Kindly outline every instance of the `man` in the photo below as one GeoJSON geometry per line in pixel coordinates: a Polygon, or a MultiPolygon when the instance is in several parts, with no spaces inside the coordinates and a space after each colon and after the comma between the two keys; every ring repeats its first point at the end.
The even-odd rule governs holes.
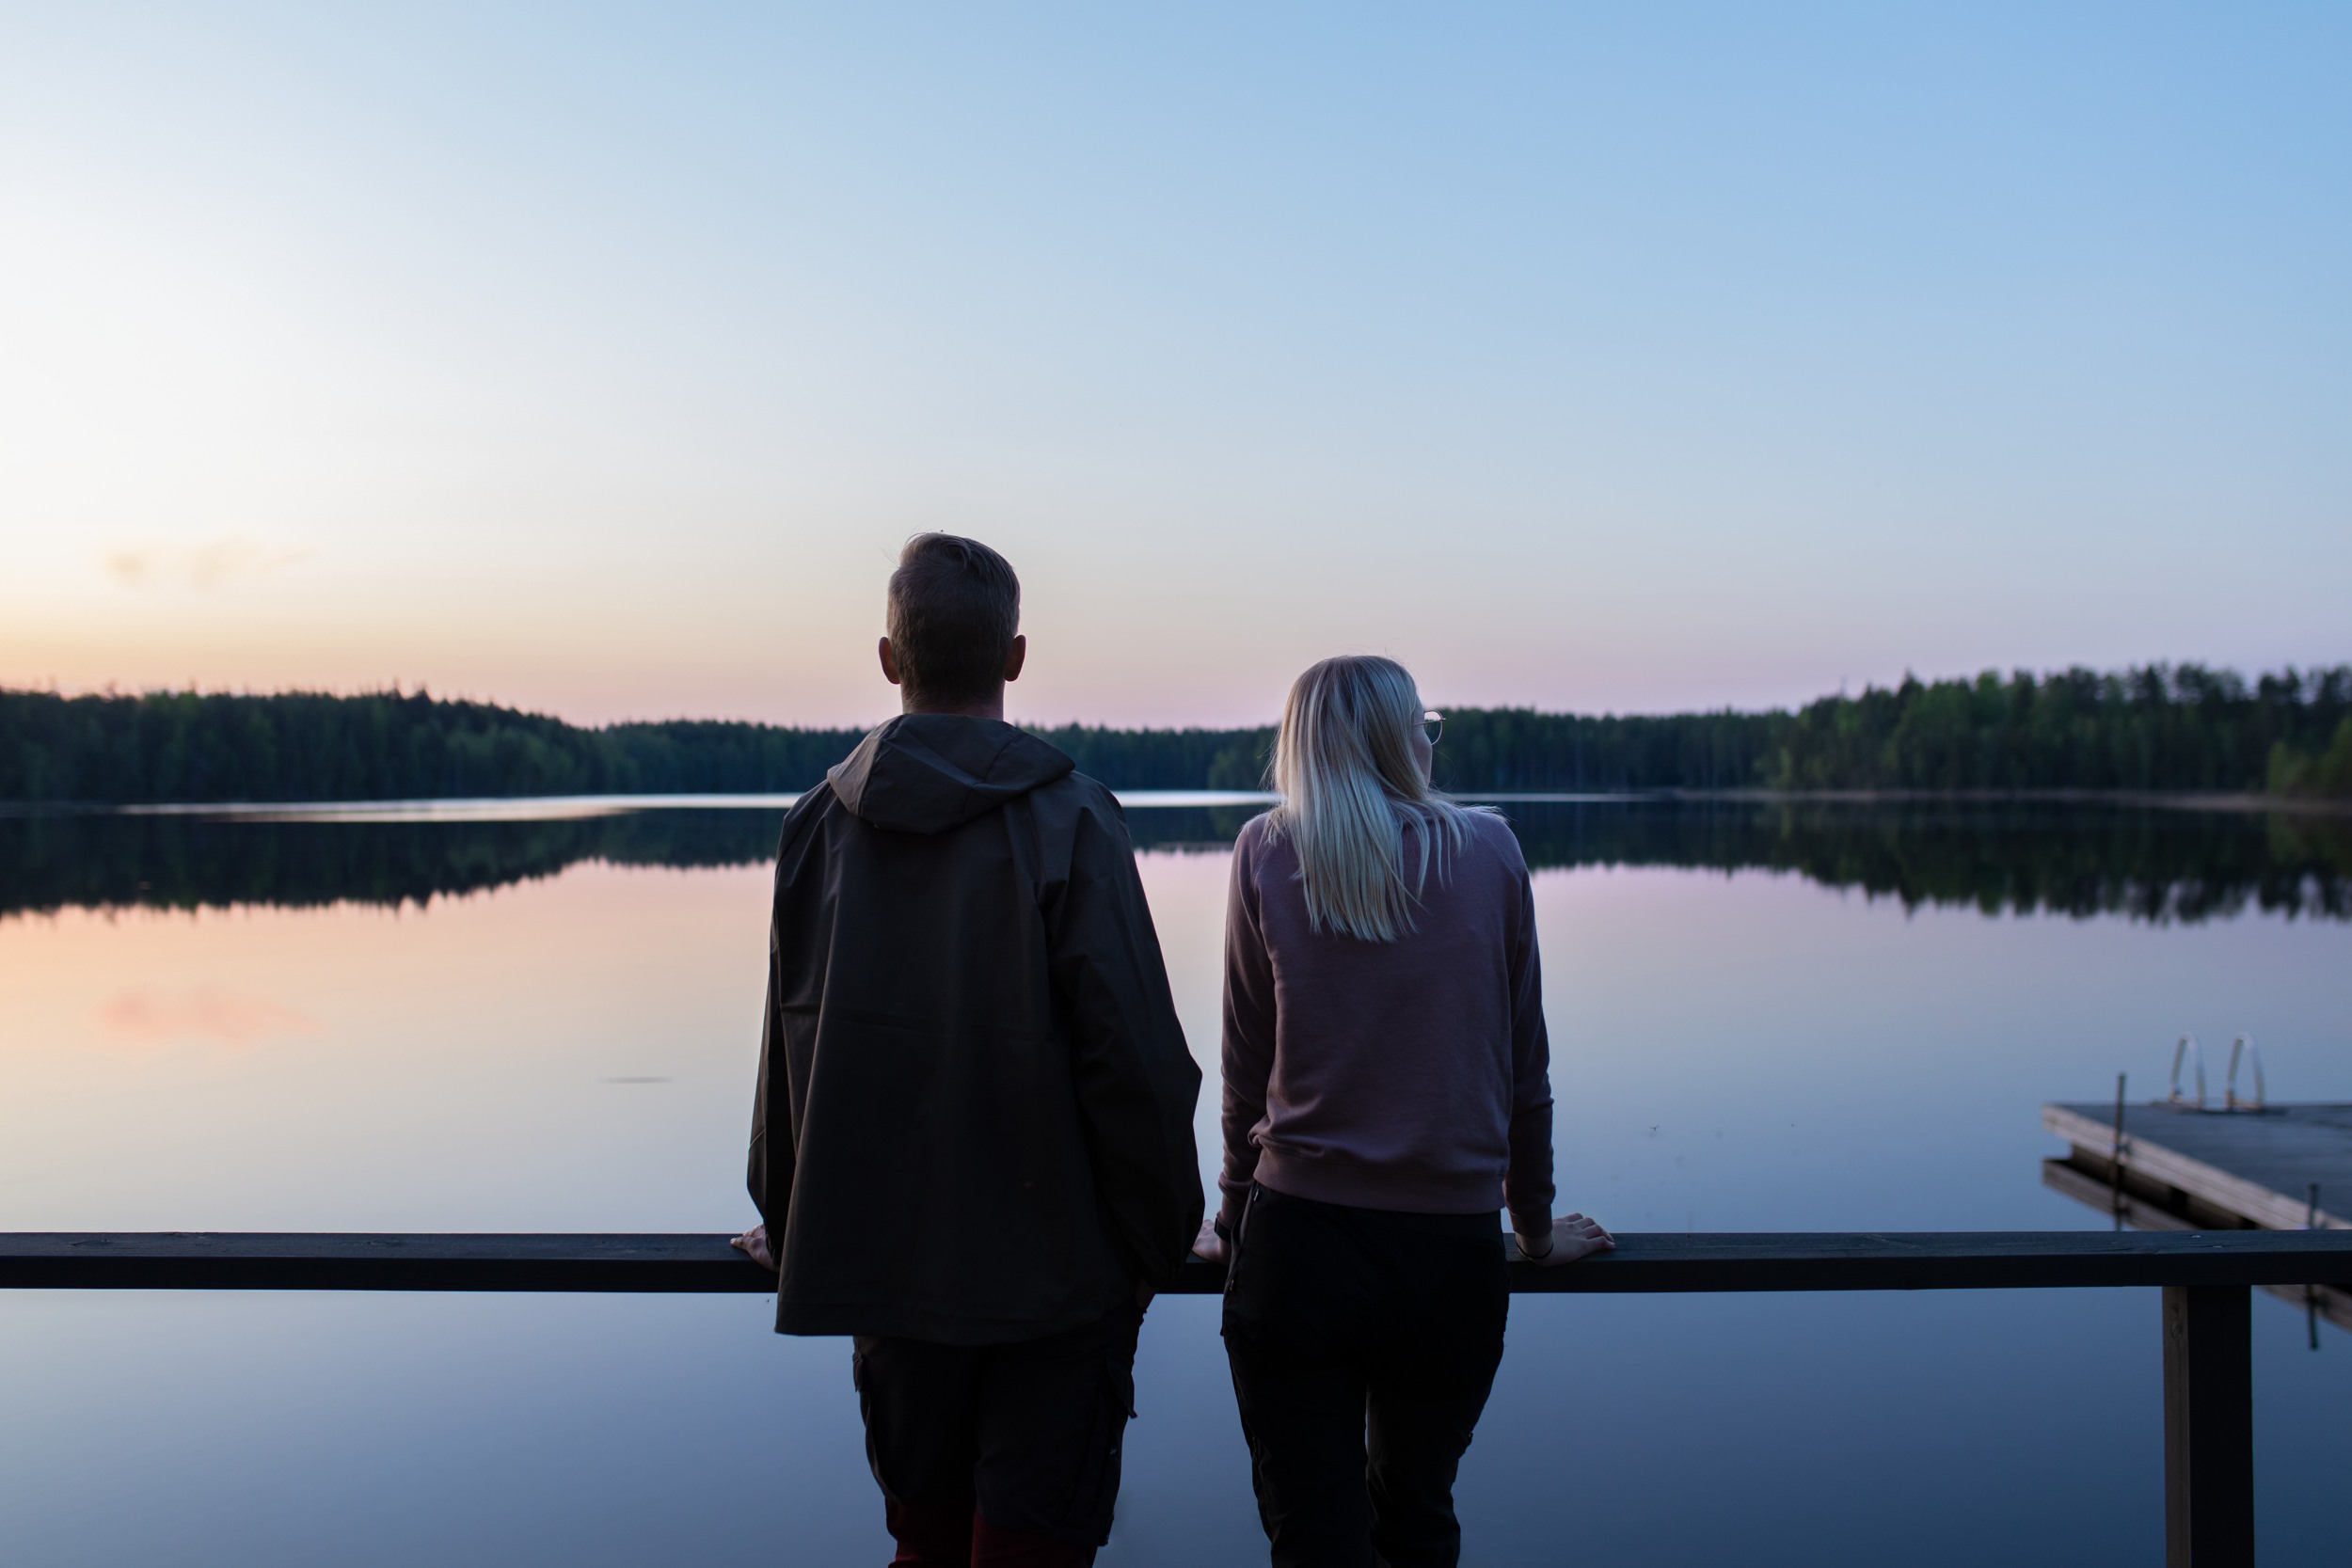
{"type": "Polygon", "coordinates": [[[875,730],[787,814],[781,837],[749,1185],[764,1222],[736,1243],[778,1274],[778,1332],[856,1337],[853,1364],[871,1461],[900,1563],[1084,1568],[1108,1536],[1142,1307],[1184,1260],[1203,1209],[1191,1121],[1200,1076],[1184,1045],[1120,806],[1058,751],[1003,721],[1003,689],[1024,668],[1017,578],[999,554],[969,539],[928,533],[909,542],[890,580],[882,673],[901,689],[904,713],[875,730]]]}

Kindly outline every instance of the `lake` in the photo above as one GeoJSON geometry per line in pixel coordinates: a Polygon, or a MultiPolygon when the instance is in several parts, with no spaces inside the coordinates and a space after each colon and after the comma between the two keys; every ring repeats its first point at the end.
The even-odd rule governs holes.
{"type": "MultiPolygon", "coordinates": [[[[754,1219],[741,1182],[762,981],[772,804],[690,809],[579,803],[433,812],[0,817],[0,1229],[733,1230],[754,1219]]],[[[2216,1090],[2231,1037],[2257,1037],[2275,1100],[2352,1100],[2352,821],[2145,806],[1592,801],[1504,802],[1535,872],[1554,1060],[1561,1200],[1623,1230],[2103,1228],[2108,1221],[2042,1186],[2042,1102],[2159,1097],[2176,1037],[2200,1037],[2216,1090]]],[[[0,1560],[18,1565],[856,1563],[888,1557],[841,1341],[774,1337],[769,1299],[0,1291],[0,1560]]],[[[1504,1368],[1458,1489],[1471,1563],[2153,1563],[2162,1558],[2161,1386],[2155,1291],[1517,1298],[1504,1368]]],[[[1112,1565],[1263,1561],[1211,1298],[1160,1301],[1147,1319],[1112,1565]]],[[[2352,1340],[2261,1293],[2253,1304],[2260,1545],[2268,1565],[2342,1562],[2352,1340]]],[[[1194,800],[1129,814],[1186,1033],[1209,1077],[1197,1126],[1212,1164],[1225,844],[1252,806],[1194,800]]]]}

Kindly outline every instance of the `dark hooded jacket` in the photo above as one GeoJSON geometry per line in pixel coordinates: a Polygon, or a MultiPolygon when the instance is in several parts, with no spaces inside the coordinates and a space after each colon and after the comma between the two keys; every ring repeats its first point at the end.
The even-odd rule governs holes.
{"type": "Polygon", "coordinates": [[[786,816],[776,873],[764,1034],[748,1179],[780,1265],[777,1328],[784,1333],[883,1335],[974,1345],[1038,1338],[1096,1320],[1144,1282],[1164,1282],[1184,1259],[1203,1210],[1192,1120],[1200,1077],[1183,1038],[1121,812],[1111,794],[1053,747],[1000,721],[912,713],[880,726],[786,816]]]}

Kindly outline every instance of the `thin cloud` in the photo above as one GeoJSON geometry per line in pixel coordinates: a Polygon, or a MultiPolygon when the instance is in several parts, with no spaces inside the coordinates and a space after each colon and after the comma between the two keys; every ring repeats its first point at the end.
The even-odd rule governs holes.
{"type": "Polygon", "coordinates": [[[129,546],[110,551],[102,558],[104,569],[121,584],[135,588],[166,583],[179,583],[200,590],[212,590],[237,578],[263,576],[301,561],[312,553],[308,546],[269,546],[240,535],[230,535],[190,546],[151,544],[129,546]]]}
{"type": "Polygon", "coordinates": [[[131,587],[145,584],[154,566],[153,552],[147,549],[125,549],[112,552],[104,557],[105,568],[119,580],[131,587]]]}

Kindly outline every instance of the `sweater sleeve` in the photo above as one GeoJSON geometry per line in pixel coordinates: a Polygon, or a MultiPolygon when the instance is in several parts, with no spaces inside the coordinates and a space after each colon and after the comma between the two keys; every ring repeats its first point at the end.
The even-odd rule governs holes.
{"type": "Polygon", "coordinates": [[[1517,876],[1518,909],[1511,958],[1513,1093],[1504,1196],[1517,1231],[1538,1236],[1549,1231],[1555,1191],[1553,1176],[1553,1100],[1549,1077],[1549,1051],[1542,1003],[1540,964],[1530,879],[1522,866],[1517,876]]]}
{"type": "Polygon", "coordinates": [[[1227,914],[1223,998],[1221,1123],[1223,1154],[1220,1175],[1221,1214],[1229,1229],[1237,1227],[1260,1154],[1251,1135],[1263,1118],[1275,1056],[1277,1008],[1271,963],[1264,940],[1254,864],[1260,832],[1254,825],[1244,830],[1232,859],[1227,914]]]}

